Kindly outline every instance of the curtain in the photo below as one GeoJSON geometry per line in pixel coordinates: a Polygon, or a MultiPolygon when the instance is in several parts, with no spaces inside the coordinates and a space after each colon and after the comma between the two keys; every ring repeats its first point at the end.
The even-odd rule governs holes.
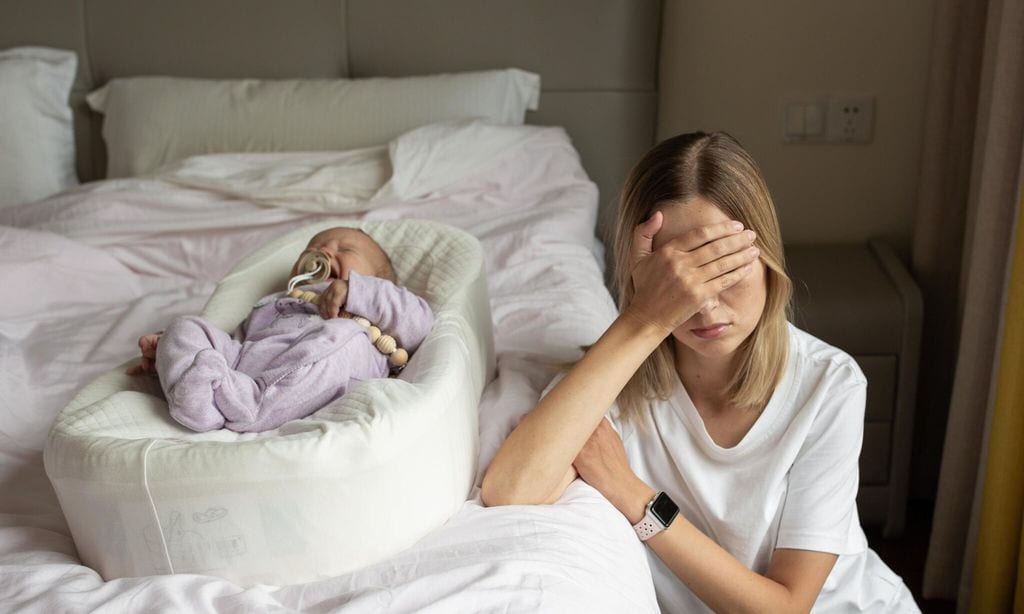
{"type": "Polygon", "coordinates": [[[942,0],[937,10],[929,91],[935,97],[926,113],[926,135],[914,245],[914,267],[926,299],[925,337],[933,346],[922,348],[929,372],[921,374],[924,420],[940,420],[943,351],[955,356],[933,526],[925,568],[924,596],[959,599],[960,609],[966,611],[973,583],[983,499],[986,485],[985,468],[993,418],[994,388],[1001,324],[1005,319],[1008,265],[1018,204],[1024,133],[1024,0],[942,0]],[[937,336],[953,337],[945,347],[937,336]],[[972,59],[980,44],[980,64],[972,59]],[[976,100],[976,113],[970,115],[971,100],[976,100]],[[969,165],[957,148],[969,153],[969,165]],[[964,143],[968,132],[974,132],[969,145],[964,143]],[[942,272],[956,282],[940,280],[942,272]]]}
{"type": "MultiPolygon", "coordinates": [[[[1024,487],[1024,402],[1024,250],[1024,218],[1020,214],[1018,205],[1015,246],[1011,263],[1011,272],[998,367],[992,419],[989,426],[988,447],[982,491],[979,532],[975,554],[976,563],[971,583],[969,611],[981,614],[992,612],[1024,612],[1024,487]]],[[[1024,200],[1024,169],[1022,169],[1021,194],[1019,204],[1024,200]]]]}
{"type": "Polygon", "coordinates": [[[910,496],[932,498],[935,492],[955,366],[960,312],[962,253],[964,240],[981,67],[987,0],[937,0],[933,28],[916,217],[913,233],[911,270],[922,292],[924,307],[911,473],[914,479],[910,496]]]}

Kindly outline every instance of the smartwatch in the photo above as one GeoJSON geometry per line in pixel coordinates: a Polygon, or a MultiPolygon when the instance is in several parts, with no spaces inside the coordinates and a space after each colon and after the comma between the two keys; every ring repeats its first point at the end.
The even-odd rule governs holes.
{"type": "Polygon", "coordinates": [[[664,492],[658,492],[646,506],[644,517],[632,527],[640,540],[645,542],[652,537],[669,527],[678,514],[678,505],[664,492]]]}

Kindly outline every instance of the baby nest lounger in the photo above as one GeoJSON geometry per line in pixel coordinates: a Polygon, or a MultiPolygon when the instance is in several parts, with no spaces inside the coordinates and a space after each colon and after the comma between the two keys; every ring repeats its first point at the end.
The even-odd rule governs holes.
{"type": "Polygon", "coordinates": [[[202,315],[226,330],[233,331],[260,297],[285,287],[291,265],[315,232],[340,224],[364,229],[389,253],[401,283],[427,300],[435,313],[434,328],[398,378],[368,380],[313,415],[264,433],[239,434],[226,430],[195,434],[171,420],[156,378],[124,376],[125,364],[92,382],[58,415],[44,449],[45,468],[57,494],[82,561],[107,579],[167,573],[199,573],[219,576],[243,585],[299,583],[340,574],[377,562],[404,549],[447,520],[465,500],[473,483],[478,445],[477,408],[482,389],[494,370],[493,339],[482,249],[473,236],[437,223],[413,220],[358,223],[338,220],[319,223],[287,234],[246,257],[217,287],[202,315]]]}

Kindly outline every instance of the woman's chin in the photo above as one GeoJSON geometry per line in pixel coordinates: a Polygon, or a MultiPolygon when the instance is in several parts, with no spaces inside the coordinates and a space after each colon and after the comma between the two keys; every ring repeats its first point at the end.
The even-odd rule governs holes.
{"type": "Polygon", "coordinates": [[[684,348],[688,352],[708,359],[719,359],[731,357],[744,340],[733,334],[699,335],[688,330],[686,331],[678,331],[673,335],[676,341],[677,351],[684,348]]]}

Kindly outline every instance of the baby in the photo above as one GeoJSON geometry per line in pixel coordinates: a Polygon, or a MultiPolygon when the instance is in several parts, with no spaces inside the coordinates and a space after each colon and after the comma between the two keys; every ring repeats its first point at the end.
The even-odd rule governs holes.
{"type": "Polygon", "coordinates": [[[312,253],[324,256],[330,265],[330,279],[304,288],[305,292],[277,293],[262,298],[232,336],[195,315],[176,318],[165,331],[140,337],[141,363],[127,370],[130,375],[157,372],[173,418],[186,427],[200,432],[223,428],[239,432],[256,432],[274,429],[291,420],[305,417],[346,393],[355,384],[366,379],[387,377],[392,368],[403,366],[406,357],[420,345],[432,327],[434,317],[426,301],[398,285],[390,259],[377,242],[359,229],[337,227],[316,234],[293,266],[292,275],[297,274],[304,257],[312,253]]]}

